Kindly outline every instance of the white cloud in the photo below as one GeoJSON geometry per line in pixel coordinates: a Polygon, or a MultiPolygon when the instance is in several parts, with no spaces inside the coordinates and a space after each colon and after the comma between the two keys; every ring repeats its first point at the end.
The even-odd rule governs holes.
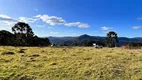
{"type": "Polygon", "coordinates": [[[105,31],[111,30],[113,29],[108,27],[104,26],[100,28],[105,31]]]}
{"type": "Polygon", "coordinates": [[[54,26],[55,25],[64,24],[66,21],[60,17],[53,16],[43,15],[37,15],[36,17],[40,19],[44,22],[45,22],[50,25],[54,26]]]}
{"type": "Polygon", "coordinates": [[[71,26],[76,26],[80,28],[87,28],[91,27],[87,24],[79,22],[74,22],[70,23],[63,24],[66,26],[73,27],[71,26]]]}
{"type": "Polygon", "coordinates": [[[17,21],[17,20],[6,15],[0,14],[0,21],[13,21],[13,22],[17,21]]]}
{"type": "Polygon", "coordinates": [[[134,26],[131,28],[136,29],[141,29],[142,27],[142,26],[134,26]]]}
{"type": "Polygon", "coordinates": [[[80,22],[74,22],[72,23],[66,23],[65,26],[69,26],[69,27],[73,26],[77,26],[80,25],[80,22]]]}
{"type": "Polygon", "coordinates": [[[12,25],[16,23],[17,21],[17,20],[6,15],[2,14],[0,14],[0,22],[4,24],[5,25],[12,25]]]}
{"type": "MultiPolygon", "coordinates": [[[[51,27],[55,25],[61,25],[71,27],[76,26],[74,27],[83,28],[89,28],[90,26],[88,24],[80,22],[76,22],[66,23],[66,19],[65,21],[62,17],[53,16],[43,15],[38,15],[32,18],[25,17],[21,17],[13,18],[9,16],[2,14],[0,14],[0,23],[6,25],[12,26],[16,23],[19,22],[32,23],[37,21],[40,20],[50,25],[52,25],[46,28],[53,28],[51,27]]],[[[45,25],[35,25],[38,27],[45,27],[45,25]]],[[[35,9],[36,11],[39,9],[35,9]]]]}
{"type": "Polygon", "coordinates": [[[28,23],[37,21],[37,19],[29,18],[24,17],[20,17],[16,19],[6,15],[0,14],[0,22],[6,25],[12,26],[13,25],[18,22],[23,22],[28,23]]]}
{"type": "Polygon", "coordinates": [[[43,28],[47,27],[48,28],[52,28],[54,27],[43,25],[35,25],[36,27],[43,28]]]}
{"type": "Polygon", "coordinates": [[[8,16],[3,14],[0,14],[1,19],[2,18],[6,18],[9,19],[12,18],[8,16]]]}
{"type": "Polygon", "coordinates": [[[37,21],[37,19],[29,18],[24,17],[20,17],[17,19],[21,22],[23,22],[28,23],[37,21]]]}
{"type": "Polygon", "coordinates": [[[50,32],[50,34],[59,34],[59,32],[50,32]]]}
{"type": "Polygon", "coordinates": [[[62,25],[71,27],[74,26],[81,28],[89,28],[90,26],[88,24],[79,22],[66,23],[66,20],[62,19],[62,17],[51,16],[45,15],[38,15],[34,17],[41,19],[44,23],[45,22],[50,25],[52,26],[57,25],[63,24],[62,25]]]}

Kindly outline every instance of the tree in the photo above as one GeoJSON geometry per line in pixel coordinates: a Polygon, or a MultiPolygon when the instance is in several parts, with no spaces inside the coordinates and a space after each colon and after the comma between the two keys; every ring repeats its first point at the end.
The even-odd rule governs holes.
{"type": "Polygon", "coordinates": [[[49,46],[50,44],[50,42],[48,38],[41,38],[37,36],[35,36],[30,26],[27,24],[23,22],[19,22],[12,27],[12,32],[13,30],[14,34],[9,32],[5,30],[1,30],[0,33],[0,46],[49,46]]]}
{"type": "Polygon", "coordinates": [[[14,34],[19,34],[27,36],[26,37],[30,36],[33,37],[34,35],[34,34],[30,26],[26,23],[22,22],[19,22],[12,27],[12,32],[13,30],[14,34]]]}
{"type": "Polygon", "coordinates": [[[109,47],[116,47],[119,41],[118,38],[117,33],[113,32],[115,31],[111,31],[107,33],[106,41],[106,45],[109,47]]]}
{"type": "Polygon", "coordinates": [[[15,45],[22,46],[26,46],[31,44],[27,44],[30,43],[32,39],[34,36],[34,34],[30,26],[26,23],[22,22],[19,22],[12,27],[12,31],[13,31],[16,38],[15,41],[15,45]]]}

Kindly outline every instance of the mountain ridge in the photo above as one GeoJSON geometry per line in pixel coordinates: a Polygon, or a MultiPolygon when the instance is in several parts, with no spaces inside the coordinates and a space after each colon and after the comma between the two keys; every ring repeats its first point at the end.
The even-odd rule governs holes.
{"type": "MultiPolygon", "coordinates": [[[[66,37],[53,37],[51,36],[47,38],[51,41],[50,42],[58,45],[62,45],[68,42],[68,43],[73,44],[78,44],[79,43],[80,44],[86,41],[97,41],[104,42],[106,37],[98,36],[92,36],[85,34],[82,35],[74,37],[68,37],[70,36],[66,37]]],[[[119,41],[119,46],[121,46],[128,42],[142,42],[142,37],[136,37],[132,38],[124,37],[118,37],[119,41]]]]}

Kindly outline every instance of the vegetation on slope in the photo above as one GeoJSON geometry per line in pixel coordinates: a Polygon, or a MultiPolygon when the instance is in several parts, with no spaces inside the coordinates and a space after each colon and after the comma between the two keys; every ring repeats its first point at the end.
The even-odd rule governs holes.
{"type": "Polygon", "coordinates": [[[0,47],[0,80],[51,80],[79,80],[138,80],[142,79],[142,55],[142,51],[140,50],[132,50],[116,48],[112,48],[112,49],[108,48],[98,49],[86,47],[73,47],[53,48],[47,47],[43,48],[35,47],[0,47]]]}
{"type": "Polygon", "coordinates": [[[0,46],[49,46],[50,44],[50,42],[48,38],[39,38],[38,36],[34,35],[34,32],[33,32],[31,27],[26,23],[22,22],[20,22],[16,23],[12,28],[12,31],[13,33],[10,32],[5,30],[0,30],[0,46]]]}

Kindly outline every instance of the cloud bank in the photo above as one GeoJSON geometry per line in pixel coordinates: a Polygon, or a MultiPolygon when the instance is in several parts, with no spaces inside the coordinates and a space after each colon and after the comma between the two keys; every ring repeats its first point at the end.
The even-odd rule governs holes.
{"type": "Polygon", "coordinates": [[[54,16],[44,15],[36,15],[38,16],[34,16],[37,18],[48,24],[52,26],[57,25],[62,25],[70,27],[74,26],[80,28],[89,28],[90,26],[88,24],[80,22],[76,22],[66,23],[68,22],[61,17],[54,16]]]}
{"type": "Polygon", "coordinates": [[[68,27],[72,27],[85,28],[89,28],[90,27],[87,23],[83,23],[78,21],[79,22],[72,22],[66,23],[68,22],[61,17],[53,16],[46,15],[48,14],[42,15],[36,15],[36,16],[31,18],[25,17],[12,18],[12,17],[2,14],[0,14],[0,22],[6,25],[12,26],[16,23],[18,22],[33,23],[37,21],[41,21],[46,23],[47,24],[51,26],[60,25],[67,26],[68,27]]]}
{"type": "Polygon", "coordinates": [[[63,25],[71,27],[74,26],[81,28],[87,28],[91,27],[87,24],[79,22],[74,22],[70,23],[67,23],[63,25]]]}

